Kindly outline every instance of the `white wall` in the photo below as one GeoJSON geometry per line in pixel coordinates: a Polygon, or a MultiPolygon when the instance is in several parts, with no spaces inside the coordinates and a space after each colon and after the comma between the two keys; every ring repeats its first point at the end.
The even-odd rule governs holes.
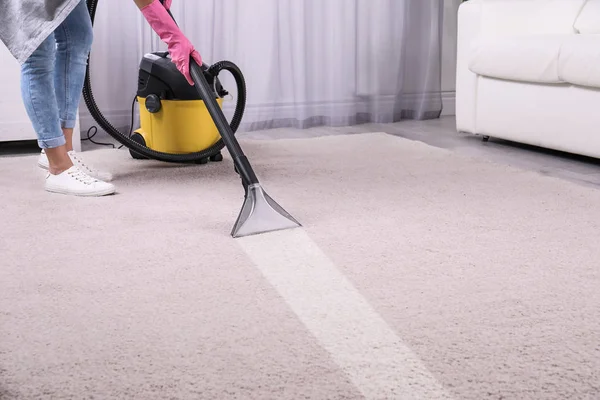
{"type": "Polygon", "coordinates": [[[12,56],[6,47],[0,41],[0,77],[1,75],[0,85],[2,96],[0,96],[0,141],[25,140],[36,139],[36,135],[32,128],[21,99],[20,84],[19,64],[12,56]]]}

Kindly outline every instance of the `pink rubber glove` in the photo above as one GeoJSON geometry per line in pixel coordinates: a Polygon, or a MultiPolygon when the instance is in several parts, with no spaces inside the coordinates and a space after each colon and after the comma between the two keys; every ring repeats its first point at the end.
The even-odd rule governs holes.
{"type": "Polygon", "coordinates": [[[163,6],[166,8],[164,9],[170,10],[172,2],[172,0],[165,0],[163,4],[163,6]]]}
{"type": "MultiPolygon", "coordinates": [[[[144,16],[152,28],[167,45],[172,60],[176,65],[178,69],[186,78],[190,85],[194,85],[190,70],[190,56],[194,59],[198,65],[202,66],[202,59],[199,53],[195,50],[193,45],[184,35],[168,13],[166,8],[161,4],[159,0],[154,0],[151,4],[141,9],[144,16]]],[[[170,7],[171,1],[168,1],[170,7]]]]}

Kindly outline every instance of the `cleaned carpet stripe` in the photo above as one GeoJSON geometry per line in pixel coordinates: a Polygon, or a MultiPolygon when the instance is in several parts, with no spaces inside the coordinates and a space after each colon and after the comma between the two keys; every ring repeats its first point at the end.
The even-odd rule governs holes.
{"type": "Polygon", "coordinates": [[[295,229],[236,239],[241,246],[267,279],[271,283],[323,347],[329,351],[333,358],[367,399],[447,399],[451,398],[431,375],[418,358],[402,341],[311,239],[303,229],[295,229]]]}

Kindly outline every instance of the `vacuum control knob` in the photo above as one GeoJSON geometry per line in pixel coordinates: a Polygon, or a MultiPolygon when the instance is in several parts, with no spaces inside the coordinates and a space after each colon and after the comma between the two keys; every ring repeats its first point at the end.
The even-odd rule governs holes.
{"type": "Polygon", "coordinates": [[[152,94],[147,96],[145,102],[145,106],[148,112],[152,113],[156,113],[160,111],[161,107],[161,102],[160,97],[154,94],[152,94]]]}

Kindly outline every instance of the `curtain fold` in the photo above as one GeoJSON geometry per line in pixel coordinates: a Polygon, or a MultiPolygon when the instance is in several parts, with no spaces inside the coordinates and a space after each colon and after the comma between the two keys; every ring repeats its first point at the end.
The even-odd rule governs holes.
{"type": "MultiPolygon", "coordinates": [[[[244,72],[248,90],[247,110],[240,131],[287,127],[305,128],[318,125],[343,126],[368,122],[394,122],[407,118],[420,119],[437,118],[442,110],[441,79],[443,0],[173,0],[172,11],[180,26],[209,64],[225,59],[236,63],[244,72]]],[[[96,97],[118,118],[126,117],[134,94],[139,60],[143,53],[167,49],[149,27],[131,1],[103,0],[99,5],[95,30],[96,41],[92,55],[92,81],[96,97]],[[109,78],[113,82],[107,85],[102,81],[109,78]]],[[[236,97],[233,80],[224,72],[221,80],[236,97]]],[[[228,118],[233,114],[234,101],[228,101],[224,107],[228,118]]]]}

